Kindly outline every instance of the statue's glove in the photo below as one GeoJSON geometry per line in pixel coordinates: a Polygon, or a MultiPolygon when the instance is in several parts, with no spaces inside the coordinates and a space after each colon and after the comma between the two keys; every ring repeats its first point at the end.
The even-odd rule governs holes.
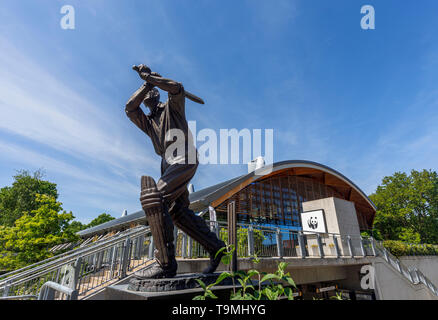
{"type": "Polygon", "coordinates": [[[147,66],[143,64],[141,64],[137,66],[136,69],[139,73],[145,73],[150,74],[152,73],[151,69],[147,66]]]}
{"type": "Polygon", "coordinates": [[[139,73],[141,78],[147,82],[148,82],[149,76],[162,77],[159,73],[153,72],[150,73],[144,72],[140,73],[139,73]]]}
{"type": "Polygon", "coordinates": [[[140,76],[143,80],[148,81],[149,77],[150,76],[161,77],[159,78],[163,77],[158,73],[156,72],[146,73],[148,72],[144,72],[140,73],[140,76]]]}
{"type": "Polygon", "coordinates": [[[151,74],[151,70],[148,66],[141,64],[137,66],[134,66],[133,69],[137,71],[141,79],[147,81],[147,79],[151,74]]]}
{"type": "Polygon", "coordinates": [[[157,191],[156,191],[149,189],[141,190],[140,201],[143,209],[146,209],[156,207],[161,207],[162,203],[161,194],[157,191]]]}

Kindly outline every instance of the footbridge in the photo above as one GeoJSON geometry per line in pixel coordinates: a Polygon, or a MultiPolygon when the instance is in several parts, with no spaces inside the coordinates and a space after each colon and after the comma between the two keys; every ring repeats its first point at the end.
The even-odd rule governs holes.
{"type": "MultiPolygon", "coordinates": [[[[322,234],[300,231],[284,228],[243,224],[237,224],[237,236],[236,247],[238,268],[244,270],[253,268],[268,272],[276,270],[278,262],[283,261],[288,262],[288,270],[298,285],[318,282],[339,281],[348,278],[348,270],[356,270],[364,265],[373,265],[391,275],[391,279],[403,282],[404,289],[412,292],[425,291],[427,295],[422,297],[438,298],[438,289],[420,270],[408,268],[379,243],[372,238],[334,234],[322,234]],[[253,258],[256,254],[260,262],[256,265],[253,258]]],[[[0,299],[91,299],[101,297],[106,288],[127,280],[135,272],[147,267],[153,261],[154,243],[148,226],[139,226],[119,233],[109,238],[104,238],[51,258],[15,271],[0,276],[0,299]]],[[[182,232],[175,229],[176,254],[180,273],[200,272],[208,263],[208,255],[199,244],[182,232]]],[[[206,221],[221,239],[227,240],[228,235],[226,223],[206,221]]],[[[376,288],[378,298],[390,298],[390,293],[381,288],[376,288]]],[[[229,267],[221,264],[218,270],[225,270],[229,267]]],[[[377,281],[383,281],[376,274],[377,281]]]]}

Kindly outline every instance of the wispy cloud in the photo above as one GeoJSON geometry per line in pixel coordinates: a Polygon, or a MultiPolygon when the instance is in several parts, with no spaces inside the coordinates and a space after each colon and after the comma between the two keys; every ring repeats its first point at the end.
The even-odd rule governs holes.
{"type": "Polygon", "coordinates": [[[57,78],[38,66],[36,62],[21,53],[4,38],[0,38],[0,65],[5,66],[0,69],[0,132],[3,132],[0,144],[3,159],[22,164],[24,168],[33,167],[45,167],[51,175],[56,175],[63,179],[63,187],[78,194],[88,194],[101,197],[114,198],[136,199],[138,191],[137,181],[140,175],[145,174],[155,175],[159,170],[159,162],[146,138],[141,141],[133,136],[134,129],[121,108],[119,112],[105,111],[105,97],[98,97],[93,101],[88,100],[79,93],[74,91],[57,78]],[[19,145],[14,144],[14,137],[21,139],[19,145]],[[50,156],[43,154],[49,152],[50,156]]]}
{"type": "Polygon", "coordinates": [[[0,121],[0,128],[9,132],[19,135],[77,157],[97,160],[122,169],[126,167],[125,162],[133,164],[148,161],[150,165],[155,162],[147,153],[124,134],[120,119],[123,113],[117,115],[103,112],[102,106],[95,105],[97,101],[91,102],[83,99],[81,96],[41,69],[32,61],[18,52],[3,39],[0,43],[0,63],[9,67],[0,69],[0,105],[3,112],[0,121]]]}
{"type": "MultiPolygon", "coordinates": [[[[12,144],[0,140],[0,151],[1,149],[3,159],[9,158],[11,160],[26,165],[33,165],[38,164],[40,167],[48,169],[53,173],[59,174],[79,182],[86,182],[87,184],[86,192],[89,192],[88,185],[90,185],[92,190],[94,187],[98,192],[108,195],[120,194],[121,193],[127,194],[138,191],[138,186],[128,181],[116,180],[101,176],[95,176],[85,169],[79,167],[32,150],[28,149],[12,144]]],[[[82,189],[84,186],[82,183],[82,189]]]]}

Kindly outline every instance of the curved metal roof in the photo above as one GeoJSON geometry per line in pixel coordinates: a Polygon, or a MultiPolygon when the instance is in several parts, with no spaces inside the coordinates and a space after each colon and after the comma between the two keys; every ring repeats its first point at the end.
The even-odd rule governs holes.
{"type": "Polygon", "coordinates": [[[86,237],[91,236],[96,234],[100,234],[111,230],[125,226],[129,226],[130,224],[139,222],[146,221],[145,214],[143,210],[137,212],[115,219],[93,227],[80,231],[77,234],[82,237],[86,237]]]}
{"type": "MultiPolygon", "coordinates": [[[[197,212],[207,209],[209,205],[214,203],[225,197],[229,197],[253,182],[286,170],[295,170],[297,175],[306,175],[314,173],[323,173],[325,184],[332,185],[336,188],[348,188],[349,200],[353,201],[367,208],[371,212],[376,212],[376,207],[361,189],[346,177],[337,171],[324,165],[315,162],[304,160],[290,160],[279,162],[265,166],[255,171],[220,183],[200,190],[189,195],[191,209],[197,212]]],[[[144,211],[142,210],[134,213],[79,232],[78,235],[83,237],[101,233],[119,227],[128,226],[133,223],[146,221],[144,211]]]]}
{"type": "Polygon", "coordinates": [[[327,166],[315,162],[304,160],[290,160],[288,161],[278,162],[272,165],[268,165],[260,169],[255,171],[199,191],[192,194],[190,199],[191,203],[190,207],[194,210],[202,210],[213,202],[226,194],[231,190],[236,189],[241,189],[247,185],[257,180],[262,179],[266,176],[281,171],[288,169],[301,168],[306,168],[313,169],[320,172],[326,173],[342,181],[345,185],[355,190],[370,207],[375,211],[376,207],[363,191],[349,179],[337,171],[327,166]]]}

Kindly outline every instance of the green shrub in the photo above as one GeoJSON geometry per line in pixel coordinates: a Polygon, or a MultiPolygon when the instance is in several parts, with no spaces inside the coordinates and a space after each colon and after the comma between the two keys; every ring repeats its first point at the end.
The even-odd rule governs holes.
{"type": "Polygon", "coordinates": [[[410,244],[405,242],[393,240],[385,240],[383,243],[384,247],[390,251],[394,256],[398,257],[402,256],[423,255],[438,255],[438,245],[426,244],[410,244]]]}
{"type": "MultiPolygon", "coordinates": [[[[237,252],[239,257],[247,257],[248,239],[248,228],[238,227],[236,231],[237,235],[237,252]]],[[[253,234],[254,244],[255,248],[260,248],[263,242],[266,238],[261,230],[253,229],[253,234]]],[[[228,230],[225,228],[220,228],[219,238],[226,243],[228,242],[228,230]]]]}

